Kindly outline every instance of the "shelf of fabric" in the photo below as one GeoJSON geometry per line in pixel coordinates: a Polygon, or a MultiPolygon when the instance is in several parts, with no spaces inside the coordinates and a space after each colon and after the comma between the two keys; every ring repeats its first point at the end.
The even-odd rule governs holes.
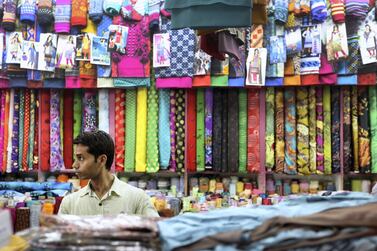
{"type": "Polygon", "coordinates": [[[147,177],[169,178],[174,177],[179,177],[185,174],[181,173],[180,173],[168,171],[159,171],[161,172],[151,173],[147,173],[129,172],[118,172],[115,174],[119,177],[130,177],[132,178],[147,177]]]}

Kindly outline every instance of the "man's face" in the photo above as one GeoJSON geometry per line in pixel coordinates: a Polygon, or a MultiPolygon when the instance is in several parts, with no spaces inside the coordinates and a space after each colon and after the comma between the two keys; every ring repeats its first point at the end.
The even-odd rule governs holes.
{"type": "MultiPolygon", "coordinates": [[[[75,160],[72,166],[77,172],[77,176],[78,175],[80,179],[91,179],[97,177],[101,170],[101,168],[103,168],[98,160],[96,162],[95,156],[89,153],[88,152],[88,147],[81,144],[77,144],[75,148],[75,160]]],[[[100,158],[99,156],[98,159],[100,158]]]]}

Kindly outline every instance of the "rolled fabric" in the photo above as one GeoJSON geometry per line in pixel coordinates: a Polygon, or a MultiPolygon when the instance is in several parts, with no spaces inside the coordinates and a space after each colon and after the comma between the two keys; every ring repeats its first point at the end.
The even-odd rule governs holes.
{"type": "Polygon", "coordinates": [[[104,0],[103,3],[103,9],[106,14],[110,16],[114,16],[119,15],[122,4],[122,1],[114,0],[104,0]]]}
{"type": "Polygon", "coordinates": [[[323,91],[322,87],[317,87],[316,90],[316,144],[317,142],[316,151],[316,157],[317,161],[316,166],[317,174],[323,174],[324,170],[324,129],[323,98],[323,91]]]}
{"type": "Polygon", "coordinates": [[[197,162],[196,135],[197,131],[196,127],[197,121],[197,114],[196,103],[197,105],[196,96],[196,90],[188,90],[187,93],[187,104],[186,113],[187,117],[186,122],[187,122],[186,141],[186,164],[187,170],[191,172],[195,172],[196,170],[197,162]]]}
{"type": "Polygon", "coordinates": [[[296,95],[297,102],[296,106],[297,110],[297,166],[298,172],[308,176],[310,173],[309,148],[310,150],[309,143],[309,115],[308,88],[304,87],[298,87],[296,95]]]}
{"type": "MultiPolygon", "coordinates": [[[[170,138],[169,111],[170,113],[170,97],[169,90],[159,90],[159,127],[158,125],[159,131],[159,141],[160,163],[160,169],[167,169],[169,162],[171,149],[170,138]]],[[[136,117],[136,110],[135,115],[136,117]]],[[[127,103],[127,98],[126,101],[127,103]]],[[[126,108],[127,109],[128,105],[126,108]]]]}
{"type": "MultiPolygon", "coordinates": [[[[64,166],[69,169],[72,168],[73,160],[73,148],[71,147],[73,144],[73,120],[74,94],[72,90],[64,90],[64,100],[62,105],[64,105],[63,114],[63,122],[62,120],[64,130],[62,135],[64,135],[63,140],[64,144],[63,145],[63,150],[64,166]]],[[[101,116],[98,117],[101,118],[101,116]]]]}
{"type": "Polygon", "coordinates": [[[275,90],[275,108],[276,113],[275,134],[276,132],[275,141],[275,172],[280,173],[284,172],[285,151],[284,130],[284,93],[283,89],[277,88],[275,90]]]}
{"type": "Polygon", "coordinates": [[[87,89],[84,94],[83,103],[83,114],[82,127],[84,132],[89,132],[97,130],[97,111],[96,113],[97,102],[96,91],[87,89]]]}
{"type": "Polygon", "coordinates": [[[28,159],[28,170],[38,169],[39,159],[39,144],[38,139],[39,141],[38,132],[40,123],[39,120],[39,111],[37,107],[37,103],[39,100],[37,93],[33,90],[31,90],[30,111],[30,134],[29,138],[28,159]]]}
{"type": "Polygon", "coordinates": [[[13,124],[11,132],[11,155],[10,157],[11,169],[13,173],[19,171],[19,161],[18,157],[19,149],[19,143],[18,145],[19,139],[19,124],[20,104],[20,90],[15,90],[14,95],[14,101],[13,118],[12,120],[13,124]]]}
{"type": "Polygon", "coordinates": [[[326,20],[327,16],[327,14],[326,1],[322,0],[312,0],[310,1],[311,7],[311,14],[312,20],[313,22],[322,23],[326,20]]]}
{"type": "Polygon", "coordinates": [[[208,87],[205,91],[205,111],[204,109],[205,117],[205,128],[204,132],[205,152],[205,168],[210,169],[212,169],[213,163],[212,158],[213,160],[212,152],[213,146],[212,142],[213,128],[213,90],[209,88],[208,87]]]}
{"type": "Polygon", "coordinates": [[[37,16],[37,20],[39,24],[44,25],[52,23],[54,21],[53,6],[52,0],[40,0],[38,1],[37,16]]]}
{"type": "Polygon", "coordinates": [[[222,115],[224,107],[224,105],[222,101],[222,94],[221,90],[217,89],[215,89],[213,93],[213,103],[216,104],[213,108],[213,167],[215,171],[220,171],[221,169],[221,155],[222,143],[221,144],[222,137],[221,139],[222,127],[223,125],[221,121],[222,121],[222,115]]]}
{"type": "Polygon", "coordinates": [[[185,161],[185,141],[186,119],[185,110],[186,106],[186,95],[185,90],[179,88],[175,94],[176,104],[176,137],[177,145],[176,149],[177,167],[178,171],[182,171],[184,169],[185,161]]]}
{"type": "Polygon", "coordinates": [[[330,0],[331,12],[332,18],[334,23],[344,23],[345,21],[345,1],[343,0],[330,0]]]}
{"type": "Polygon", "coordinates": [[[284,95],[284,103],[285,109],[284,113],[285,117],[284,125],[285,133],[285,158],[284,173],[291,174],[297,174],[297,165],[296,161],[297,155],[297,148],[296,137],[297,133],[296,122],[296,98],[294,89],[290,88],[285,90],[284,95]]]}
{"type": "Polygon", "coordinates": [[[369,7],[369,0],[345,0],[345,12],[348,17],[353,17],[361,19],[365,19],[368,13],[369,7]]]}
{"type": "Polygon", "coordinates": [[[228,166],[228,107],[229,109],[228,102],[228,96],[226,92],[222,90],[222,96],[223,108],[221,116],[222,129],[221,134],[221,172],[229,172],[230,170],[230,166],[228,166]]]}
{"type": "Polygon", "coordinates": [[[275,0],[274,3],[275,10],[274,12],[275,20],[280,23],[284,24],[287,22],[288,16],[288,0],[275,0]]]}
{"type": "Polygon", "coordinates": [[[16,16],[17,6],[18,0],[10,0],[12,1],[8,1],[4,2],[4,10],[2,22],[2,27],[7,31],[14,31],[16,27],[16,16]]]}
{"type": "Polygon", "coordinates": [[[176,143],[177,145],[176,138],[176,133],[177,135],[176,128],[176,108],[177,110],[176,101],[176,90],[171,90],[170,93],[170,116],[169,114],[170,120],[170,142],[171,146],[170,148],[171,152],[170,167],[172,171],[176,171],[177,169],[176,150],[176,143]]]}
{"type": "Polygon", "coordinates": [[[109,91],[105,89],[100,89],[98,92],[98,114],[99,119],[98,124],[98,129],[106,132],[109,133],[109,121],[110,123],[109,116],[109,91]]]}
{"type": "Polygon", "coordinates": [[[135,166],[135,172],[146,172],[146,147],[147,143],[146,139],[147,131],[147,89],[142,87],[137,89],[137,103],[136,132],[136,143],[135,166]]]}
{"type": "Polygon", "coordinates": [[[375,86],[371,86],[373,87],[369,87],[369,93],[368,91],[369,97],[369,114],[370,132],[370,136],[371,140],[370,144],[371,154],[371,172],[373,173],[377,173],[377,120],[375,119],[377,116],[377,90],[375,86]]]}
{"type": "Polygon", "coordinates": [[[12,89],[10,90],[9,107],[8,127],[8,136],[6,140],[5,138],[5,148],[7,149],[6,156],[6,172],[11,174],[12,170],[12,137],[13,133],[14,115],[15,104],[14,99],[15,95],[15,91],[16,90],[12,89]]]}
{"type": "Polygon", "coordinates": [[[341,168],[340,143],[340,109],[340,89],[337,87],[331,89],[331,142],[332,148],[331,146],[332,156],[332,173],[340,173],[341,168]]]}
{"type": "Polygon", "coordinates": [[[94,23],[98,23],[101,22],[103,15],[103,1],[105,0],[90,0],[89,3],[89,12],[88,10],[89,17],[94,23]]]}
{"type": "Polygon", "coordinates": [[[248,133],[247,168],[248,172],[259,172],[260,168],[260,145],[259,132],[260,127],[259,123],[260,119],[259,94],[259,89],[249,89],[248,92],[248,133]]]}
{"type": "Polygon", "coordinates": [[[34,23],[36,19],[36,4],[35,0],[24,0],[21,6],[20,11],[20,21],[24,23],[34,24],[34,23]]]}
{"type": "Polygon", "coordinates": [[[316,91],[315,87],[309,87],[309,97],[308,95],[309,103],[309,160],[310,166],[309,166],[311,174],[315,174],[316,172],[316,91]]]}
{"type": "Polygon", "coordinates": [[[71,23],[72,27],[76,26],[80,28],[86,27],[87,25],[87,17],[88,5],[88,1],[86,0],[70,0],[72,1],[71,6],[72,6],[71,19],[71,23]]]}
{"type": "Polygon", "coordinates": [[[266,167],[268,170],[272,170],[275,165],[275,111],[275,89],[272,87],[266,89],[266,167]]]}
{"type": "Polygon", "coordinates": [[[0,172],[4,172],[5,171],[3,168],[4,148],[4,130],[6,125],[5,122],[6,101],[6,91],[2,90],[1,89],[0,106],[0,148],[0,172]]]}
{"type": "Polygon", "coordinates": [[[125,160],[124,155],[125,157],[125,126],[126,128],[125,121],[125,91],[121,89],[117,89],[115,92],[115,134],[116,132],[115,139],[115,170],[118,172],[124,172],[125,168],[124,166],[125,160]]]}
{"type": "Polygon", "coordinates": [[[63,123],[60,119],[60,91],[52,89],[50,98],[50,149],[51,147],[50,156],[50,170],[55,171],[65,169],[64,164],[63,156],[61,150],[61,144],[60,123],[63,123]]]}
{"type": "Polygon", "coordinates": [[[228,147],[227,151],[228,157],[227,156],[228,162],[228,169],[234,173],[238,172],[239,148],[238,141],[239,143],[239,132],[238,127],[239,117],[238,94],[238,90],[229,90],[228,93],[228,143],[228,147]]]}
{"type": "Polygon", "coordinates": [[[246,172],[247,158],[247,110],[248,112],[247,105],[247,91],[243,89],[242,88],[239,92],[239,101],[238,99],[239,107],[239,164],[238,171],[241,172],[246,172]]]}
{"type": "Polygon", "coordinates": [[[371,157],[370,146],[369,119],[369,112],[368,91],[368,87],[359,87],[358,90],[358,133],[359,137],[358,141],[359,147],[359,167],[361,173],[370,173],[371,169],[370,162],[371,157]]]}
{"type": "Polygon", "coordinates": [[[24,133],[25,125],[24,121],[25,119],[25,91],[22,89],[21,88],[19,95],[20,100],[19,105],[19,129],[18,136],[19,134],[18,147],[18,155],[19,171],[24,171],[23,167],[23,163],[22,159],[23,155],[24,139],[25,139],[24,133]]]}
{"type": "Polygon", "coordinates": [[[348,173],[351,171],[352,167],[353,158],[352,149],[352,137],[351,116],[351,92],[349,87],[344,87],[343,90],[343,115],[342,113],[343,119],[343,153],[343,167],[344,173],[348,173]]]}
{"type": "Polygon", "coordinates": [[[71,0],[56,0],[55,15],[55,32],[60,33],[69,33],[70,31],[71,8],[71,0]]]}
{"type": "Polygon", "coordinates": [[[351,123],[352,127],[353,147],[353,155],[354,159],[353,164],[353,171],[358,173],[360,171],[359,166],[359,136],[358,129],[359,131],[358,118],[358,88],[354,86],[353,85],[351,92],[351,123]]]}
{"type": "Polygon", "coordinates": [[[131,89],[126,91],[126,121],[125,126],[126,124],[125,145],[126,143],[125,152],[125,172],[133,172],[135,168],[135,163],[136,141],[136,133],[137,129],[136,126],[137,98],[137,94],[136,89],[131,89]]]}

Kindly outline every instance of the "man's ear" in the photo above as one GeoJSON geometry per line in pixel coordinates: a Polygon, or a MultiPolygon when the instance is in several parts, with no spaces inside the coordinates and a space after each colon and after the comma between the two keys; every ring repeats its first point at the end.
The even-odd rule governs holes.
{"type": "Polygon", "coordinates": [[[98,158],[99,163],[100,161],[101,166],[106,166],[107,158],[108,157],[104,154],[100,155],[98,158]]]}

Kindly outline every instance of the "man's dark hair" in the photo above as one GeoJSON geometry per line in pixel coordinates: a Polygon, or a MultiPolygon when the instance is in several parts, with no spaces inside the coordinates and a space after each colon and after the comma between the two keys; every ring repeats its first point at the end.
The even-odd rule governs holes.
{"type": "Polygon", "coordinates": [[[110,135],[103,131],[99,130],[98,131],[90,132],[85,132],[81,134],[74,139],[73,144],[80,144],[88,147],[88,153],[89,153],[95,156],[95,162],[99,156],[103,154],[107,156],[106,166],[107,170],[110,170],[114,159],[114,142],[110,135]]]}

